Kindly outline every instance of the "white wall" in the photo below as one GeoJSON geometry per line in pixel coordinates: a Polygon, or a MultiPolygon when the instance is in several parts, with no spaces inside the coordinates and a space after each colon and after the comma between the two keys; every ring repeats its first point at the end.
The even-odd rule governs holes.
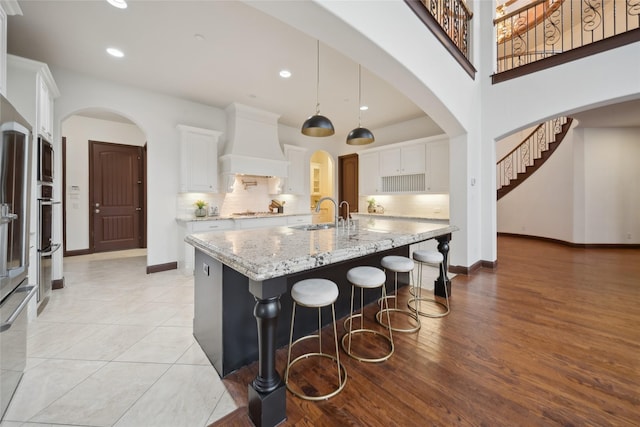
{"type": "MultiPolygon", "coordinates": [[[[174,262],[178,259],[176,215],[176,196],[179,186],[179,133],[176,126],[181,124],[224,131],[226,124],[225,112],[221,109],[191,102],[176,98],[94,78],[52,66],[52,73],[62,95],[55,102],[55,128],[59,129],[62,121],[77,112],[89,108],[103,108],[126,117],[136,124],[147,140],[148,212],[148,238],[147,265],[157,265],[174,262]]],[[[58,259],[54,259],[54,279],[62,278],[62,255],[58,259]]],[[[61,139],[61,134],[54,137],[57,145],[61,139]]],[[[61,222],[58,232],[61,236],[61,222]]]]}
{"type": "Polygon", "coordinates": [[[145,136],[136,125],[95,119],[76,115],[70,117],[62,123],[61,135],[66,138],[66,153],[67,157],[66,182],[67,186],[65,203],[66,209],[66,251],[89,249],[89,161],[89,140],[139,146],[144,146],[146,140],[145,136]]]}
{"type": "Polygon", "coordinates": [[[551,238],[579,244],[640,244],[640,193],[637,188],[640,178],[640,128],[578,128],[574,125],[561,144],[548,161],[520,186],[502,198],[498,203],[498,231],[551,238]]]}

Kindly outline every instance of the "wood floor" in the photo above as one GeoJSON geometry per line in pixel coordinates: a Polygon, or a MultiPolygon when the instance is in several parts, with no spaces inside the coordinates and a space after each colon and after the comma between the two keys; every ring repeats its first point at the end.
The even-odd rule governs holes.
{"type": "MultiPolygon", "coordinates": [[[[470,276],[459,275],[453,279],[452,313],[443,319],[424,319],[418,334],[394,334],[395,352],[387,362],[375,364],[358,362],[340,353],[348,373],[348,380],[343,392],[327,401],[307,402],[287,393],[287,419],[282,426],[551,426],[640,426],[640,249],[578,249],[552,243],[515,237],[498,237],[498,269],[482,270],[470,276]]],[[[247,413],[247,385],[258,371],[255,364],[237,371],[223,381],[241,408],[214,425],[251,426],[247,413]]],[[[286,362],[286,349],[279,349],[277,363],[278,371],[282,373],[286,362]]],[[[323,377],[310,371],[308,381],[323,381],[323,377]]],[[[365,312],[371,319],[376,306],[369,306],[365,312]]],[[[407,288],[400,290],[401,302],[408,297],[407,288]]],[[[324,328],[328,344],[333,336],[324,328]]],[[[339,321],[339,336],[344,331],[339,321]]]]}

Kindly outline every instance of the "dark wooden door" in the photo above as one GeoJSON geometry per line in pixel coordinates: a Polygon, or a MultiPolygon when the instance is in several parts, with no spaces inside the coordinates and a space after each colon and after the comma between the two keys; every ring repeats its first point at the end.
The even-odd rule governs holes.
{"type": "Polygon", "coordinates": [[[94,141],[90,141],[90,213],[92,217],[90,234],[91,246],[94,252],[99,252],[128,249],[143,247],[141,228],[143,216],[143,156],[141,147],[94,141]]]}
{"type": "MultiPolygon", "coordinates": [[[[351,155],[340,156],[338,160],[339,201],[347,201],[349,204],[350,212],[358,212],[358,154],[349,154],[351,155]]],[[[346,206],[342,207],[340,214],[343,218],[347,218],[346,206]]]]}

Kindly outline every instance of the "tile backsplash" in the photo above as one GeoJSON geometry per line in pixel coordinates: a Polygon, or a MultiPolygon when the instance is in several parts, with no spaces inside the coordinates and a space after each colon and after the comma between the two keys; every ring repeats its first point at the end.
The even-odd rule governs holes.
{"type": "Polygon", "coordinates": [[[384,213],[390,215],[411,216],[415,216],[438,219],[449,219],[449,194],[414,194],[410,195],[389,195],[361,196],[359,199],[359,212],[367,212],[368,200],[373,197],[377,205],[381,205],[384,209],[384,213]]]}
{"type": "Polygon", "coordinates": [[[207,203],[207,207],[216,206],[221,216],[228,216],[234,213],[247,211],[258,212],[266,212],[272,199],[285,202],[284,213],[309,213],[309,201],[307,197],[287,194],[270,194],[269,178],[254,176],[236,176],[232,192],[215,194],[207,193],[184,193],[178,194],[177,203],[177,213],[179,217],[184,218],[192,217],[196,208],[194,204],[196,200],[203,200],[207,203]]]}

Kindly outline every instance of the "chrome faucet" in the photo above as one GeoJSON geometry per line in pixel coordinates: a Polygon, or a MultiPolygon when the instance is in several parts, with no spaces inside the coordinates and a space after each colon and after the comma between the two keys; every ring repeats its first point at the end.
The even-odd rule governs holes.
{"type": "Polygon", "coordinates": [[[347,211],[346,216],[343,223],[343,224],[347,223],[346,224],[347,231],[349,228],[349,223],[350,209],[349,204],[348,202],[343,200],[339,204],[339,208],[340,208],[344,205],[342,204],[346,204],[347,208],[347,211]]]}
{"type": "Polygon", "coordinates": [[[318,213],[320,210],[320,206],[323,201],[327,200],[331,201],[334,205],[335,209],[334,214],[335,212],[335,217],[334,222],[336,229],[338,228],[339,218],[339,208],[338,204],[336,200],[330,197],[322,197],[317,201],[316,206],[315,212],[318,213]]]}

